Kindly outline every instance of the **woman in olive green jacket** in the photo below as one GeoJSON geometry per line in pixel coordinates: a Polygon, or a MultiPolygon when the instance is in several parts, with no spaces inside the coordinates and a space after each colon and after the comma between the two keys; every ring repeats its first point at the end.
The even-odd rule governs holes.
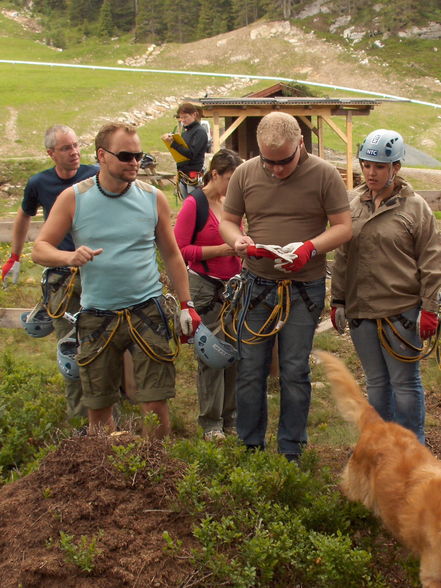
{"type": "Polygon", "coordinates": [[[441,285],[441,244],[434,217],[427,203],[398,174],[404,154],[404,143],[400,134],[394,131],[380,129],[369,134],[360,147],[359,158],[365,182],[354,191],[351,206],[353,229],[352,240],[340,247],[336,253],[331,286],[332,298],[331,318],[336,329],[342,333],[348,320],[351,336],[366,376],[369,401],[385,420],[396,422],[415,432],[420,441],[424,443],[425,404],[418,357],[423,340],[436,334],[438,323],[438,291],[441,285]]]}

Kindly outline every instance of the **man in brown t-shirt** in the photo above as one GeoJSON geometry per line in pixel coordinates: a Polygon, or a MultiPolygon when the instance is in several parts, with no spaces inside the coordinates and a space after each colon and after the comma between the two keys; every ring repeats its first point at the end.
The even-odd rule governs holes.
{"type": "Polygon", "coordinates": [[[240,439],[250,448],[264,448],[267,419],[266,384],[274,342],[278,337],[281,393],[278,438],[278,450],[290,460],[297,460],[307,440],[306,426],[310,403],[309,359],[314,333],[324,304],[325,288],[326,252],[351,239],[351,220],[346,189],[338,172],[331,164],[306,152],[298,123],[294,117],[285,113],[273,112],[264,117],[259,124],[257,134],[260,156],[247,161],[236,169],[229,183],[220,229],[223,238],[245,260],[243,276],[247,284],[247,299],[238,334],[241,358],[238,367],[237,394],[237,428],[240,439]],[[256,244],[282,246],[292,261],[247,257],[247,248],[256,244]],[[284,291],[289,291],[289,302],[285,296],[282,312],[271,316],[284,291]],[[244,235],[240,225],[245,215],[248,231],[244,235]],[[256,333],[263,335],[256,343],[256,333]]]}

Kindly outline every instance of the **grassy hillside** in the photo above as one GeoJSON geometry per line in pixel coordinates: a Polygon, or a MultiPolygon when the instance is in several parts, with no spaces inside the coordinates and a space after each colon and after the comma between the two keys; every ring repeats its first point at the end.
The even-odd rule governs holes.
{"type": "MultiPolygon", "coordinates": [[[[232,75],[226,78],[154,73],[110,71],[22,65],[0,64],[2,79],[2,91],[0,95],[0,157],[27,157],[42,154],[42,133],[51,123],[62,122],[72,125],[78,132],[88,152],[92,153],[92,139],[102,122],[135,112],[141,115],[140,132],[145,150],[161,150],[160,134],[174,125],[174,104],[185,96],[224,95],[239,96],[272,84],[272,80],[262,81],[251,80],[253,75],[291,78],[358,88],[441,104],[441,84],[417,71],[405,80],[397,66],[389,67],[384,60],[366,58],[366,53],[353,47],[344,47],[283,23],[258,23],[249,27],[186,45],[167,44],[151,56],[137,61],[142,68],[227,73],[232,75]],[[235,74],[251,75],[248,82],[233,79],[235,74]]],[[[2,59],[46,62],[88,64],[121,67],[132,57],[145,56],[148,46],[134,43],[130,35],[99,44],[96,39],[87,38],[79,45],[61,52],[42,44],[42,34],[23,28],[22,24],[0,14],[0,55],[2,59]]],[[[372,128],[392,127],[402,132],[408,143],[441,160],[441,109],[411,104],[385,102],[367,118],[357,116],[354,121],[354,145],[372,128]]],[[[312,88],[317,95],[356,97],[357,93],[312,88]]],[[[344,148],[334,133],[327,131],[326,146],[338,151],[344,148]]],[[[433,52],[439,41],[427,44],[427,52],[433,52]]],[[[0,9],[7,4],[0,1],[0,9]]]]}

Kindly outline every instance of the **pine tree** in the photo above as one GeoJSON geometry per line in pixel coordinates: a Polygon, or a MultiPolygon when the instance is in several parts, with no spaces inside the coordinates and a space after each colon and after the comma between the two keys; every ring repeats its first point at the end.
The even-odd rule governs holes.
{"type": "MultiPolygon", "coordinates": [[[[234,27],[238,27],[247,26],[262,16],[263,16],[264,12],[262,8],[263,0],[232,0],[232,9],[234,17],[234,27]]],[[[277,0],[268,0],[269,4],[271,5],[277,0]]]]}
{"type": "Polygon", "coordinates": [[[197,26],[197,36],[200,38],[206,38],[212,36],[213,32],[213,24],[214,18],[213,3],[209,0],[201,0],[197,26]]]}
{"type": "Polygon", "coordinates": [[[69,21],[73,26],[88,22],[95,22],[98,20],[103,1],[104,0],[69,0],[67,6],[67,12],[69,21]]]}
{"type": "Polygon", "coordinates": [[[135,28],[137,0],[111,0],[111,5],[113,24],[119,31],[128,32],[135,28]]]}
{"type": "Polygon", "coordinates": [[[186,0],[164,0],[164,18],[166,26],[166,40],[172,42],[184,43],[197,39],[197,29],[199,18],[200,4],[199,0],[190,1],[186,0]]]}
{"type": "Polygon", "coordinates": [[[214,35],[223,33],[233,29],[234,27],[234,19],[232,9],[232,0],[218,0],[214,6],[214,17],[212,31],[214,35]]]}
{"type": "Polygon", "coordinates": [[[149,42],[159,43],[163,41],[165,32],[165,28],[163,10],[163,0],[138,0],[138,9],[136,18],[135,41],[138,42],[151,41],[149,42]]]}
{"type": "Polygon", "coordinates": [[[112,13],[111,0],[104,0],[100,10],[98,28],[98,34],[102,37],[108,37],[112,36],[114,29],[112,13]]]}
{"type": "Polygon", "coordinates": [[[294,17],[295,13],[294,6],[299,3],[299,0],[262,0],[261,4],[266,16],[271,19],[282,19],[286,20],[294,17]]]}

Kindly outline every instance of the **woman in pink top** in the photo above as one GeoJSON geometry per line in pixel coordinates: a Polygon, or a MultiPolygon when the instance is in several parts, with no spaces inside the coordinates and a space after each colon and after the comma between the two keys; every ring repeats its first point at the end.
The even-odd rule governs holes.
{"type": "MultiPolygon", "coordinates": [[[[219,326],[219,312],[223,303],[222,293],[227,280],[241,271],[241,261],[224,241],[219,232],[219,224],[223,203],[229,180],[234,171],[242,161],[236,153],[227,149],[220,149],[212,158],[209,170],[204,177],[204,186],[191,194],[184,200],[182,208],[178,215],[174,231],[180,249],[188,268],[192,300],[205,325],[212,331],[219,326]]],[[[234,433],[236,417],[235,400],[235,366],[224,369],[211,369],[198,359],[198,375],[197,382],[200,414],[198,420],[206,440],[222,440],[226,433],[234,433]]],[[[222,339],[221,332],[216,335],[222,339]]]]}

